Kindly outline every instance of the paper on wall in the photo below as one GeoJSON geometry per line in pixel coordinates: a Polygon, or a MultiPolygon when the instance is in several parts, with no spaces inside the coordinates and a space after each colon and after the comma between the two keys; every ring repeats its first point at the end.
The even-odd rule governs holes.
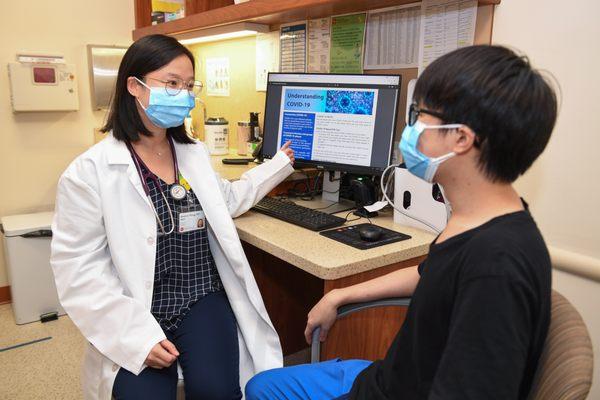
{"type": "Polygon", "coordinates": [[[312,73],[325,73],[329,72],[330,56],[330,34],[331,18],[321,18],[321,19],[308,20],[308,53],[307,72],[312,73]]]}
{"type": "Polygon", "coordinates": [[[275,31],[264,34],[258,34],[256,38],[256,91],[266,91],[268,72],[279,72],[279,32],[275,31]]]}
{"type": "Polygon", "coordinates": [[[230,96],[230,83],[229,58],[206,58],[206,65],[207,89],[207,95],[212,96],[230,96]]]}
{"type": "Polygon", "coordinates": [[[280,32],[280,72],[306,72],[306,22],[300,23],[288,24],[281,27],[280,32]]]}
{"type": "Polygon", "coordinates": [[[366,32],[364,69],[385,69],[414,68],[418,66],[419,56],[419,43],[421,12],[421,2],[406,5],[371,11],[368,15],[366,32]]]}
{"type": "Polygon", "coordinates": [[[419,51],[419,74],[432,62],[439,57],[458,48],[473,45],[477,11],[477,0],[423,0],[421,14],[421,29],[419,51]]]}
{"type": "Polygon", "coordinates": [[[366,13],[356,14],[331,17],[331,41],[330,64],[330,72],[335,73],[362,73],[362,67],[366,13]]]}

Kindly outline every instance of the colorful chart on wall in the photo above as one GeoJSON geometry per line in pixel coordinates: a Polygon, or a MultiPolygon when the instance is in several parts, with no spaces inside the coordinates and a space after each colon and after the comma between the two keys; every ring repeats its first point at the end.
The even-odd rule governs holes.
{"type": "Polygon", "coordinates": [[[280,72],[285,72],[292,73],[299,72],[301,73],[306,71],[306,34],[307,24],[304,22],[301,23],[287,24],[281,27],[280,32],[280,72]]]}
{"type": "Polygon", "coordinates": [[[363,48],[365,31],[366,14],[356,14],[332,17],[331,26],[331,39],[330,70],[331,73],[362,73],[363,48]]]}

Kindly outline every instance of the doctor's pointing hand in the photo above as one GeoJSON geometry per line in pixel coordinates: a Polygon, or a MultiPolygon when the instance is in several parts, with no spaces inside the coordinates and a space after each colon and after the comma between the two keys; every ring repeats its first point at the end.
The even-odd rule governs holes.
{"type": "Polygon", "coordinates": [[[239,181],[231,182],[219,178],[212,169],[210,157],[204,144],[187,136],[183,124],[203,86],[195,77],[193,55],[174,38],[153,34],[136,41],[127,51],[120,65],[112,104],[104,131],[110,132],[106,138],[75,159],[60,178],[57,190],[51,261],[62,305],[88,342],[82,374],[85,399],[175,399],[179,366],[185,383],[186,399],[212,398],[233,399],[242,397],[241,388],[255,373],[282,366],[282,352],[278,336],[268,316],[232,220],[245,212],[293,172],[294,153],[289,142],[269,161],[244,173],[239,181]]]}

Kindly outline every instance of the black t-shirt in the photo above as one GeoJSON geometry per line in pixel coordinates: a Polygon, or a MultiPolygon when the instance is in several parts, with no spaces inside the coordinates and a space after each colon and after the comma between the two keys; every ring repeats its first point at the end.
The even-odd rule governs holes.
{"type": "Polygon", "coordinates": [[[384,359],[374,363],[357,377],[350,394],[350,399],[503,399],[524,399],[528,395],[550,322],[551,266],[549,255],[541,234],[528,211],[521,211],[498,217],[478,227],[431,246],[428,258],[419,266],[420,280],[415,291],[404,323],[384,359]]]}

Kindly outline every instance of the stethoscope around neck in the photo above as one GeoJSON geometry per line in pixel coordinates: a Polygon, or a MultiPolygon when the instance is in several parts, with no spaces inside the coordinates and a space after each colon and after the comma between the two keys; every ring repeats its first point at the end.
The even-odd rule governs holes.
{"type": "MultiPolygon", "coordinates": [[[[160,229],[159,236],[165,236],[174,232],[175,226],[175,222],[173,213],[168,201],[163,191],[158,178],[147,166],[132,146],[130,142],[126,142],[127,147],[130,152],[143,187],[144,191],[147,196],[160,229]],[[153,181],[164,201],[168,211],[171,229],[167,232],[155,207],[150,194],[150,189],[147,183],[147,178],[153,181]]],[[[174,145],[170,136],[167,136],[171,151],[173,162],[173,167],[175,176],[174,183],[169,186],[169,193],[172,198],[176,200],[183,200],[187,195],[187,191],[184,186],[179,183],[179,172],[176,153],[174,145]]]]}

